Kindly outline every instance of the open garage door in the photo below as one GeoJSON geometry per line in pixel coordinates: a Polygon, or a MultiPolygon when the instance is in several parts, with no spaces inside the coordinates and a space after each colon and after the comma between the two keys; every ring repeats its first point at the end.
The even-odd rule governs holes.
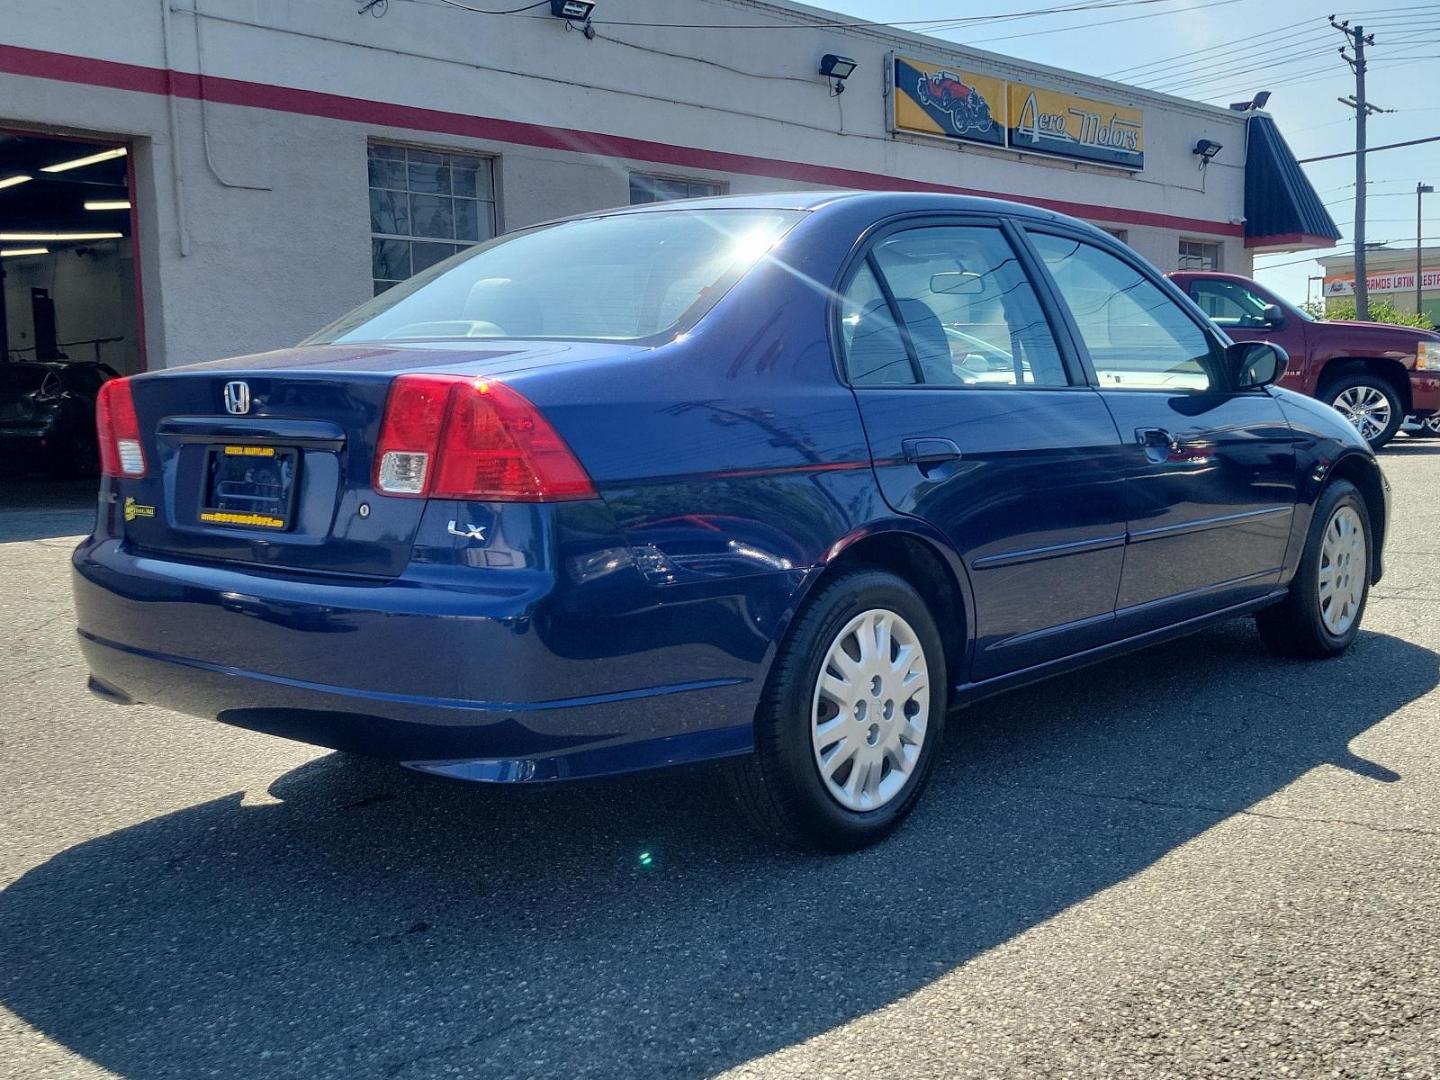
{"type": "Polygon", "coordinates": [[[130,160],[126,144],[0,131],[0,336],[0,443],[7,472],[83,476],[95,472],[94,396],[105,379],[144,370],[144,357],[135,259],[130,160]]]}

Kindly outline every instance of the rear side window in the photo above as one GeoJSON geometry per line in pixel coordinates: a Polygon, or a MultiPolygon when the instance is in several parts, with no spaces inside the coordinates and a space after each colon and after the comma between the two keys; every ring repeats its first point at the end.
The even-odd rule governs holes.
{"type": "Polygon", "coordinates": [[[1032,239],[1071,312],[1103,388],[1209,391],[1214,385],[1210,339],[1176,302],[1131,264],[1106,251],[1082,241],[1051,234],[1032,234],[1032,239]]]}
{"type": "Polygon", "coordinates": [[[891,309],[868,263],[863,264],[845,291],[842,301],[841,327],[849,380],[856,385],[901,385],[918,383],[917,376],[891,309]]]}
{"type": "Polygon", "coordinates": [[[872,255],[895,300],[895,308],[909,336],[922,381],[927,385],[954,387],[1061,386],[1069,383],[1061,355],[1034,291],[1004,234],[995,227],[957,225],[919,228],[894,234],[878,243],[872,255]]]}

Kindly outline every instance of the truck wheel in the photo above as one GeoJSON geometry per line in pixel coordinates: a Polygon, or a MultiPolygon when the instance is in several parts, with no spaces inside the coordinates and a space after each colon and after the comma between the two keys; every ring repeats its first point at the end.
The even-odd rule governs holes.
{"type": "Polygon", "coordinates": [[[1315,659],[1332,657],[1346,650],[1357,635],[1368,597],[1371,571],[1371,546],[1370,521],[1361,492],[1347,481],[1335,480],[1322,493],[1316,505],[1301,562],[1284,602],[1258,612],[1255,618],[1261,638],[1271,651],[1282,656],[1315,659]]]}
{"type": "Polygon", "coordinates": [[[1423,439],[1440,437],[1440,414],[1434,414],[1418,421],[1418,426],[1412,429],[1407,430],[1407,435],[1412,438],[1419,438],[1423,439]]]}
{"type": "Polygon", "coordinates": [[[793,847],[830,852],[850,851],[876,842],[896,827],[914,808],[932,770],[944,724],[947,681],[944,652],[936,625],[924,601],[906,581],[889,573],[865,570],[842,574],[824,586],[801,613],[778,652],[755,718],[755,753],[735,764],[731,776],[736,796],[750,821],[762,834],[793,847]]]}
{"type": "Polygon", "coordinates": [[[1374,449],[1380,449],[1393,438],[1403,420],[1404,410],[1397,393],[1388,380],[1378,374],[1362,371],[1344,376],[1327,387],[1321,398],[1342,414],[1374,449]]]}

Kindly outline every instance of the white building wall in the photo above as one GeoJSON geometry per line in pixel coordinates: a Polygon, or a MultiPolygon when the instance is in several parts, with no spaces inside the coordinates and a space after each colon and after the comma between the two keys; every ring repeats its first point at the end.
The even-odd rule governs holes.
{"type": "MultiPolygon", "coordinates": [[[[354,0],[178,0],[165,25],[166,0],[0,0],[0,42],[24,51],[19,60],[0,52],[0,127],[50,129],[133,138],[149,364],[155,367],[293,343],[371,294],[366,140],[385,139],[495,154],[500,228],[511,229],[551,217],[626,203],[630,170],[724,180],[735,193],[803,187],[865,186],[930,185],[1089,205],[1084,216],[1115,231],[1164,270],[1174,268],[1181,235],[1223,244],[1223,268],[1247,273],[1250,259],[1237,232],[1243,205],[1244,121],[1240,115],[897,32],[811,27],[774,32],[605,27],[593,42],[545,14],[488,17],[412,0],[392,0],[385,18],[357,17],[354,0]],[[886,60],[891,51],[1146,109],[1146,167],[1141,173],[889,133],[886,60]],[[825,51],[851,55],[861,65],[838,98],[814,71],[825,51]],[[1202,172],[1191,149],[1200,137],[1223,143],[1221,155],[1202,172]],[[128,66],[93,65],[49,64],[45,51],[128,66]],[[179,73],[174,104],[159,90],[167,67],[179,73]],[[660,145],[614,147],[597,134],[660,145]],[[204,71],[207,104],[196,100],[196,71],[204,71]]],[[[621,21],[796,24],[815,20],[814,10],[748,0],[608,0],[596,14],[621,21]]]]}

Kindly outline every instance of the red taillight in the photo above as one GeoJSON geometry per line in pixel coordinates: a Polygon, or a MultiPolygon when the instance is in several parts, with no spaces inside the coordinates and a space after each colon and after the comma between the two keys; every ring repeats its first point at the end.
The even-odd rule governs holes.
{"type": "Polygon", "coordinates": [[[115,378],[103,384],[97,397],[96,418],[102,475],[113,477],[139,478],[145,476],[146,466],[138,419],[134,407],[131,381],[126,378],[115,378]]]}
{"type": "Polygon", "coordinates": [[[595,498],[594,485],[568,446],[534,405],[514,390],[498,382],[453,376],[403,375],[396,378],[390,391],[376,455],[374,485],[379,492],[390,495],[500,501],[541,502],[595,498]]]}

